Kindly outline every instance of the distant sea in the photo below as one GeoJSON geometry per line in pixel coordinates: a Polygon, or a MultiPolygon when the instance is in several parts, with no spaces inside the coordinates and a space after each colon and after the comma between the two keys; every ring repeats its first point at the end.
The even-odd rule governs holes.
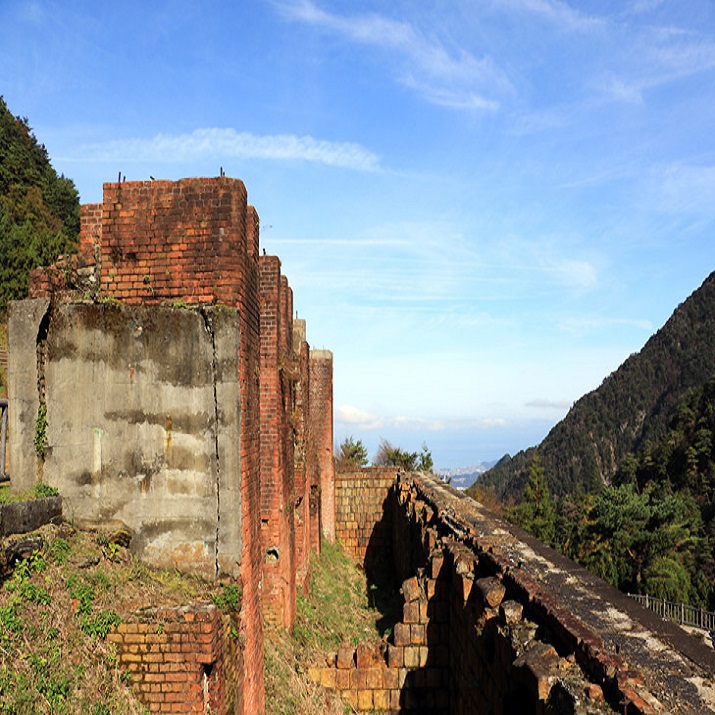
{"type": "Polygon", "coordinates": [[[463,490],[473,485],[478,480],[479,476],[496,464],[497,460],[490,462],[486,462],[475,465],[446,469],[435,468],[434,472],[457,489],[463,490]]]}

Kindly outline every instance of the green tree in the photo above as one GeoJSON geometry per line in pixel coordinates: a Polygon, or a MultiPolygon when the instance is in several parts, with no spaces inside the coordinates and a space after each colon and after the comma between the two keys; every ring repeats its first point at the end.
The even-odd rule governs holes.
{"type": "Polygon", "coordinates": [[[410,452],[398,447],[394,447],[387,439],[382,438],[373,462],[374,466],[395,466],[407,471],[424,471],[431,472],[433,468],[433,460],[430,451],[424,442],[420,452],[410,452]]]}
{"type": "Polygon", "coordinates": [[[368,453],[367,449],[360,439],[355,441],[352,435],[344,440],[336,450],[335,462],[338,469],[362,468],[368,465],[368,453]]]}
{"type": "Polygon", "coordinates": [[[34,268],[54,262],[59,255],[73,252],[76,248],[79,234],[79,197],[73,182],[63,176],[58,176],[52,167],[45,147],[39,144],[33,135],[26,119],[13,116],[0,96],[0,319],[4,315],[9,301],[25,297],[27,293],[29,272],[34,268]]]}
{"type": "Polygon", "coordinates": [[[537,454],[532,462],[524,492],[524,501],[507,512],[507,517],[525,529],[541,541],[547,544],[553,544],[556,531],[556,507],[551,497],[544,469],[539,457],[537,454]]]}

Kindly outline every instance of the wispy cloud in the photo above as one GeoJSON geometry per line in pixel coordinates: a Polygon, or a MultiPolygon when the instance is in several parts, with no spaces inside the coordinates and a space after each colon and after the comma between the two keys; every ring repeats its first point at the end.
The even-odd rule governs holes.
{"type": "Polygon", "coordinates": [[[550,400],[543,398],[537,398],[525,403],[525,406],[531,408],[544,409],[553,410],[551,409],[560,410],[570,408],[573,402],[566,400],[550,400]]]}
{"type": "Polygon", "coordinates": [[[439,420],[427,420],[419,418],[404,416],[378,416],[356,407],[349,405],[345,405],[336,408],[336,423],[344,428],[366,431],[384,430],[393,429],[424,431],[432,432],[445,430],[445,424],[439,420]]]}
{"type": "Polygon", "coordinates": [[[428,36],[412,24],[391,19],[377,14],[355,15],[339,15],[323,10],[311,0],[277,0],[273,3],[286,18],[303,22],[341,36],[355,43],[377,47],[397,54],[401,60],[398,64],[398,80],[404,85],[416,91],[428,101],[437,105],[458,109],[493,111],[499,108],[499,95],[511,91],[511,84],[506,75],[489,56],[480,57],[460,47],[450,47],[432,35],[428,36]]]}
{"type": "Polygon", "coordinates": [[[192,133],[175,135],[159,134],[151,138],[132,138],[82,145],[62,159],[68,161],[113,162],[117,161],[132,162],[175,163],[213,158],[246,158],[291,161],[305,161],[361,171],[374,171],[379,169],[380,161],[377,155],[356,143],[326,141],[307,136],[285,135],[257,135],[228,128],[195,129],[192,133]]]}
{"type": "Polygon", "coordinates": [[[646,201],[658,211],[679,214],[687,214],[699,216],[705,215],[712,217],[715,204],[715,165],[694,165],[681,162],[674,162],[669,164],[654,167],[646,183],[646,201]]]}
{"type": "Polygon", "coordinates": [[[395,416],[383,415],[379,416],[350,405],[344,405],[337,408],[335,412],[336,423],[342,430],[381,431],[393,430],[424,432],[443,432],[447,430],[477,430],[506,428],[509,424],[509,420],[497,417],[483,418],[470,418],[428,419],[403,415],[395,416]]]}
{"type": "Polygon", "coordinates": [[[559,282],[569,287],[584,289],[589,289],[594,287],[598,281],[598,274],[596,268],[592,263],[582,260],[576,260],[562,257],[558,258],[544,258],[540,262],[543,271],[551,275],[559,282]]]}
{"type": "Polygon", "coordinates": [[[618,23],[614,21],[612,36],[624,38],[612,53],[607,71],[594,81],[594,86],[603,96],[615,101],[630,103],[642,103],[647,92],[688,77],[708,71],[715,67],[715,44],[710,35],[704,35],[696,28],[687,28],[670,25],[618,23]]]}
{"type": "Polygon", "coordinates": [[[654,329],[653,324],[647,320],[620,318],[590,317],[585,315],[584,316],[564,318],[558,321],[557,326],[560,331],[576,336],[582,336],[590,333],[606,331],[615,327],[623,327],[640,331],[647,333],[651,333],[654,329]]]}
{"type": "Polygon", "coordinates": [[[567,238],[550,238],[530,240],[513,238],[502,241],[501,246],[503,262],[511,261],[512,268],[528,274],[538,270],[550,283],[580,290],[589,290],[598,286],[599,274],[597,266],[593,261],[580,257],[572,257],[567,254],[575,252],[572,246],[573,241],[567,238]]]}
{"type": "Polygon", "coordinates": [[[600,18],[582,13],[572,7],[566,2],[559,0],[499,0],[499,5],[533,14],[556,25],[562,29],[571,30],[580,30],[602,25],[604,21],[600,18]]]}

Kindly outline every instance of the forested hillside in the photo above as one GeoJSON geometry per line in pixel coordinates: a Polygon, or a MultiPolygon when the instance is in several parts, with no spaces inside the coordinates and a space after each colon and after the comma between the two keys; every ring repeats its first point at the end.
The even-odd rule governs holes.
{"type": "Polygon", "coordinates": [[[626,456],[663,437],[679,405],[692,389],[701,388],[715,372],[715,272],[677,309],[662,329],[651,338],[640,352],[629,357],[620,368],[605,379],[600,387],[577,401],[564,419],[555,426],[539,446],[502,460],[478,481],[482,488],[492,486],[501,500],[521,499],[534,455],[539,455],[551,493],[558,495],[594,491],[611,482],[626,456]]]}
{"type": "Polygon", "coordinates": [[[702,386],[689,391],[661,438],[655,442],[647,441],[639,451],[625,455],[611,485],[592,493],[577,492],[557,498],[551,496],[543,466],[537,454],[531,462],[523,499],[517,506],[505,508],[505,516],[622,590],[715,609],[715,375],[702,386]]]}
{"type": "Polygon", "coordinates": [[[73,182],[63,176],[58,176],[51,164],[45,147],[37,142],[28,125],[27,119],[14,116],[0,96],[0,323],[4,320],[8,301],[24,297],[27,293],[28,273],[32,268],[53,263],[59,254],[71,253],[76,247],[79,233],[79,197],[73,182]]]}
{"type": "Polygon", "coordinates": [[[476,499],[500,498],[506,517],[623,590],[715,608],[715,274],[711,274],[637,354],[632,356],[595,391],[580,399],[539,446],[502,460],[469,491],[476,499]]]}

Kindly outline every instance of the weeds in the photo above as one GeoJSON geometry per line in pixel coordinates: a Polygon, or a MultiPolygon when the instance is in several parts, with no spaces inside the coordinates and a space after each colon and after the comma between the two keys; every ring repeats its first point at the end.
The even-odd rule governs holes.
{"type": "Polygon", "coordinates": [[[38,483],[32,489],[17,495],[10,495],[10,488],[7,484],[0,486],[0,503],[12,503],[22,501],[28,501],[53,496],[57,496],[59,493],[57,489],[46,484],[42,483],[38,483]]]}
{"type": "Polygon", "coordinates": [[[209,600],[216,588],[193,577],[182,577],[175,573],[155,571],[133,561],[122,547],[118,547],[116,561],[109,559],[97,536],[50,525],[41,529],[44,542],[48,545],[44,553],[37,552],[17,564],[12,576],[0,589],[0,713],[10,715],[146,715],[146,710],[131,689],[128,674],[120,665],[115,647],[105,641],[107,633],[121,621],[122,614],[131,613],[144,606],[179,605],[192,600],[209,600]],[[97,558],[97,565],[79,569],[74,563],[86,563],[88,557],[97,558]]]}
{"type": "Polygon", "coordinates": [[[379,625],[383,613],[369,606],[367,584],[364,575],[352,564],[339,546],[323,542],[321,557],[311,563],[311,582],[308,596],[298,595],[295,626],[292,634],[266,623],[265,644],[265,672],[267,715],[312,715],[319,713],[342,715],[353,713],[352,708],[341,701],[336,694],[326,691],[308,680],[307,671],[309,664],[324,664],[326,656],[336,651],[341,644],[348,643],[354,646],[362,642],[380,642],[381,636],[379,625]]]}
{"type": "Polygon", "coordinates": [[[43,462],[45,458],[45,451],[47,444],[46,430],[47,428],[47,408],[45,404],[41,404],[39,407],[35,425],[34,446],[37,457],[43,462]]]}
{"type": "Polygon", "coordinates": [[[219,609],[225,613],[237,613],[240,609],[242,593],[240,587],[236,584],[229,583],[227,584],[221,584],[221,589],[220,593],[214,595],[212,600],[219,609]]]}

